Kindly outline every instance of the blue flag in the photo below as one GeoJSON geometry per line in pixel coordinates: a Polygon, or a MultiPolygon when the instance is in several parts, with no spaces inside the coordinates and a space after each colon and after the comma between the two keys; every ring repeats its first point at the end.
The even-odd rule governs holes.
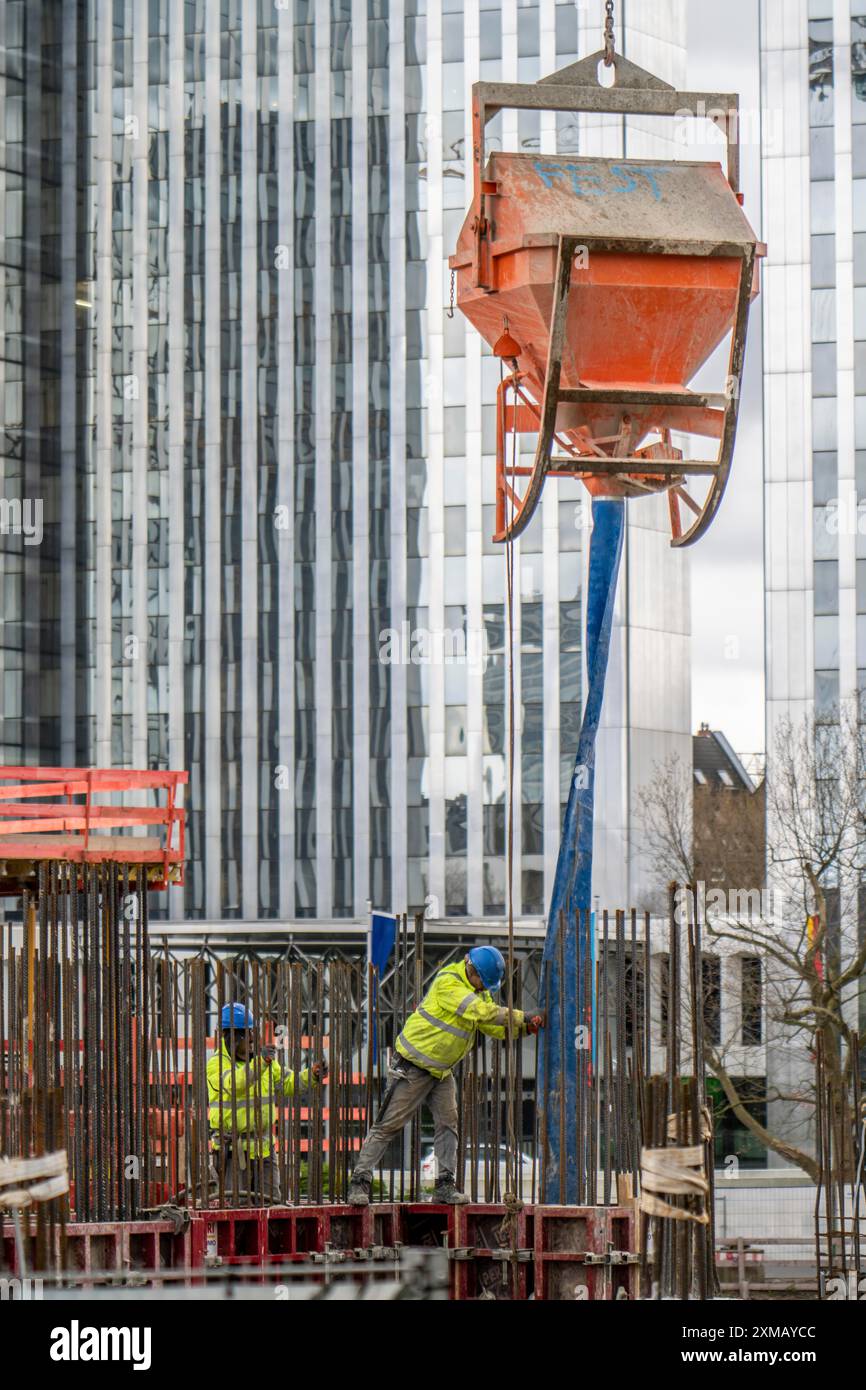
{"type": "Polygon", "coordinates": [[[378,1043],[377,1011],[378,1001],[378,981],[387,964],[393,950],[396,938],[396,917],[390,914],[373,911],[371,915],[370,928],[368,934],[368,960],[374,969],[372,997],[368,997],[368,1025],[372,1039],[372,1055],[374,1063],[377,1059],[378,1043]]]}

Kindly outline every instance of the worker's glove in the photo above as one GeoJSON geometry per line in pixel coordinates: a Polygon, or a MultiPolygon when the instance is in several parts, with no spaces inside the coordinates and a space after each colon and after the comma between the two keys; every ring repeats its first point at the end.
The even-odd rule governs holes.
{"type": "Polygon", "coordinates": [[[537,1034],[540,1029],[544,1027],[545,1020],[543,1014],[536,1014],[532,1015],[526,1015],[524,1021],[526,1032],[533,1035],[537,1034]]]}
{"type": "Polygon", "coordinates": [[[321,1085],[327,1080],[328,1072],[327,1061],[322,1061],[313,1063],[310,1068],[310,1073],[316,1085],[321,1085]]]}
{"type": "Polygon", "coordinates": [[[264,1063],[269,1064],[275,1061],[277,1057],[277,1048],[273,1045],[265,1045],[260,1048],[259,1055],[264,1063]]]}

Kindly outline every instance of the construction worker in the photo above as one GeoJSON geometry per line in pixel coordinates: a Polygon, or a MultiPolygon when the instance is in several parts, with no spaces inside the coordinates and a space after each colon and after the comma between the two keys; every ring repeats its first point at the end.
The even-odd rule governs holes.
{"type": "Polygon", "coordinates": [[[508,1032],[536,1033],[543,1023],[542,1015],[525,1016],[521,1010],[509,1010],[496,1004],[491,995],[500,989],[506,968],[502,954],[492,946],[480,946],[469,951],[463,961],[440,970],[419,1007],[411,1014],[398,1037],[389,1067],[389,1082],[379,1113],[358,1155],[348,1194],[349,1204],[360,1206],[369,1204],[373,1173],[392,1138],[397,1135],[425,1101],[429,1106],[434,1120],[434,1150],[437,1166],[437,1180],[432,1200],[455,1205],[470,1200],[455,1185],[457,1154],[457,1093],[452,1071],[474,1043],[477,1029],[494,1038],[504,1038],[508,1032]]]}
{"type": "MultiPolygon", "coordinates": [[[[222,1171],[226,1201],[234,1202],[235,1182],[240,1203],[282,1204],[278,1165],[272,1153],[275,1099],[293,1096],[296,1083],[295,1073],[278,1065],[275,1046],[262,1046],[252,1058],[255,1022],[252,1013],[240,1003],[226,1004],[221,1011],[221,1043],[206,1065],[211,1152],[222,1171]]],[[[301,1088],[324,1082],[327,1068],[320,1062],[300,1072],[301,1088]]],[[[215,1166],[211,1176],[212,1183],[219,1181],[215,1166]]]]}

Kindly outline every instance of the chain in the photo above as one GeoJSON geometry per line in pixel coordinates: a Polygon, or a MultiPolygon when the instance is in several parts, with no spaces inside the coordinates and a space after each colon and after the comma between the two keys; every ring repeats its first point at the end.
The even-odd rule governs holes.
{"type": "Polygon", "coordinates": [[[455,283],[456,273],[454,269],[452,269],[450,279],[450,301],[449,308],[447,312],[447,316],[450,320],[454,318],[455,290],[455,283]]]}
{"type": "Polygon", "coordinates": [[[614,0],[606,0],[605,9],[604,42],[604,65],[609,66],[613,65],[615,54],[613,21],[614,19],[614,0]]]}

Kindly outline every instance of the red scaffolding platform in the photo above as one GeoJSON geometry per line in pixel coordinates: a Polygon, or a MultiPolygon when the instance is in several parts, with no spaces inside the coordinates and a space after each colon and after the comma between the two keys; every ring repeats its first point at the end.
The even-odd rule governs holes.
{"type": "Polygon", "coordinates": [[[17,893],[35,876],[37,862],[47,860],[81,863],[109,861],[146,867],[149,887],[160,889],[183,881],[185,815],[177,803],[178,788],[188,781],[187,771],[135,771],[111,769],[7,766],[0,768],[0,893],[17,893]],[[128,804],[128,793],[150,794],[149,804],[128,804]],[[122,804],[113,804],[108,798],[123,798],[122,804]]]}

